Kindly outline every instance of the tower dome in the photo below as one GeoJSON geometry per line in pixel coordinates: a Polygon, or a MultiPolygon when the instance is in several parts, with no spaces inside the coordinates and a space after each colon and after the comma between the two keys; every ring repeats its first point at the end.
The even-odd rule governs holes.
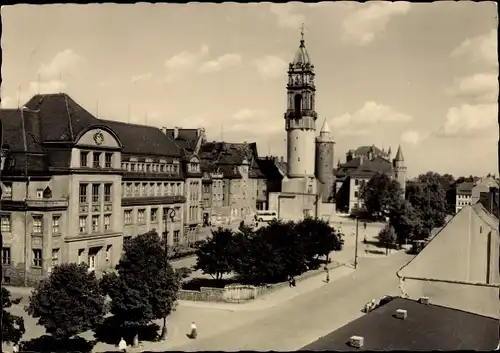
{"type": "Polygon", "coordinates": [[[294,65],[298,66],[305,65],[311,65],[311,61],[309,55],[305,46],[304,33],[304,29],[302,26],[301,33],[301,38],[299,47],[296,51],[293,60],[291,64],[294,65]]]}

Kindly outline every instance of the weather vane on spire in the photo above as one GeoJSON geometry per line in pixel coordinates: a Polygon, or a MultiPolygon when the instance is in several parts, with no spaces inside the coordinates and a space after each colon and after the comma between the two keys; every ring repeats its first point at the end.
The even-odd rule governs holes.
{"type": "Polygon", "coordinates": [[[302,23],[301,26],[301,33],[300,31],[301,37],[301,41],[304,41],[304,23],[302,23]]]}

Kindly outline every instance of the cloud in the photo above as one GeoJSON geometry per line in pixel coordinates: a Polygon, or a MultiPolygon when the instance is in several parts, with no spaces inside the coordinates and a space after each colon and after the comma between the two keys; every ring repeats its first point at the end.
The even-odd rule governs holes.
{"type": "Polygon", "coordinates": [[[151,80],[153,76],[152,73],[145,73],[137,75],[136,75],[131,78],[131,82],[133,83],[142,82],[146,82],[151,80]]]}
{"type": "Polygon", "coordinates": [[[270,4],[270,10],[277,18],[279,26],[297,29],[305,20],[304,15],[296,12],[297,8],[296,4],[289,3],[284,4],[270,4]]]}
{"type": "Polygon", "coordinates": [[[408,122],[412,120],[411,116],[399,112],[388,106],[371,101],[364,103],[364,106],[352,114],[346,113],[334,118],[330,122],[330,126],[339,129],[343,129],[355,131],[365,127],[367,125],[373,125],[383,123],[395,123],[408,122]]]}
{"type": "Polygon", "coordinates": [[[497,102],[499,90],[498,79],[498,75],[491,73],[478,73],[476,74],[456,79],[454,85],[448,91],[449,93],[466,102],[473,103],[490,103],[497,102]]]}
{"type": "Polygon", "coordinates": [[[410,2],[387,2],[377,1],[364,4],[356,4],[356,8],[350,13],[346,17],[343,22],[344,40],[353,42],[359,45],[365,45],[373,41],[376,35],[384,31],[388,23],[392,17],[406,14],[410,8],[410,2]]]}
{"type": "Polygon", "coordinates": [[[170,82],[182,76],[185,72],[193,69],[198,66],[203,59],[209,52],[209,47],[203,43],[199,51],[195,52],[184,51],[174,55],[166,60],[164,64],[167,70],[165,81],[170,82]]]}
{"type": "Polygon", "coordinates": [[[493,29],[485,34],[464,40],[460,45],[451,52],[450,56],[455,58],[464,57],[474,62],[496,67],[498,66],[497,39],[497,33],[496,29],[493,29]]]}
{"type": "MultiPolygon", "coordinates": [[[[264,110],[244,108],[238,111],[233,114],[229,130],[233,133],[237,133],[239,135],[243,135],[248,136],[254,133],[255,127],[265,125],[266,134],[268,135],[280,131],[284,129],[284,122],[279,119],[270,119],[269,113],[264,110]]],[[[261,129],[258,134],[262,134],[261,129]]]]}
{"type": "Polygon", "coordinates": [[[425,137],[421,135],[419,131],[413,130],[407,130],[401,134],[401,140],[406,143],[415,145],[421,142],[424,138],[425,137]]]}
{"type": "Polygon", "coordinates": [[[226,68],[231,67],[238,66],[242,61],[241,55],[236,53],[227,53],[217,58],[217,59],[205,62],[200,66],[198,71],[202,73],[218,72],[226,68]]]}
{"type": "Polygon", "coordinates": [[[498,131],[496,129],[498,113],[498,104],[480,104],[474,105],[464,104],[457,107],[452,107],[447,111],[446,120],[442,128],[438,131],[438,135],[444,136],[461,137],[475,137],[482,136],[490,132],[498,131]]]}
{"type": "Polygon", "coordinates": [[[288,63],[284,60],[277,56],[273,55],[266,55],[256,59],[254,63],[260,76],[266,79],[275,79],[281,77],[285,75],[287,71],[288,63]]]}
{"type": "Polygon", "coordinates": [[[38,71],[39,76],[42,81],[49,81],[59,79],[62,77],[66,77],[70,75],[75,72],[84,61],[83,57],[76,53],[71,49],[67,49],[63,51],[56,54],[52,60],[48,63],[42,63],[38,71]]]}

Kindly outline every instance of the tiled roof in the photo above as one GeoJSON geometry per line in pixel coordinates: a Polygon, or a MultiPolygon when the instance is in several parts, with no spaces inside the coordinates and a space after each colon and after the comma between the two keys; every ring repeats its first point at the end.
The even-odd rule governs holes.
{"type": "Polygon", "coordinates": [[[379,173],[387,174],[392,175],[393,171],[391,163],[387,160],[381,157],[375,157],[373,160],[363,159],[362,163],[354,170],[347,170],[346,174],[353,177],[366,178],[371,178],[374,174],[379,173]]]}
{"type": "Polygon", "coordinates": [[[195,151],[198,138],[198,129],[178,129],[178,136],[174,139],[174,129],[167,129],[166,132],[167,136],[174,140],[177,145],[186,150],[186,151],[191,153],[195,151]]]}
{"type": "MultiPolygon", "coordinates": [[[[278,163],[283,163],[274,158],[258,158],[257,162],[261,171],[265,177],[269,180],[279,180],[283,178],[286,173],[284,173],[278,163]]],[[[286,172],[286,168],[285,171],[286,172]]]]}
{"type": "Polygon", "coordinates": [[[354,153],[357,155],[368,155],[368,153],[372,151],[373,152],[377,154],[381,154],[383,153],[379,148],[374,145],[370,146],[361,146],[356,149],[354,153]]]}
{"type": "Polygon", "coordinates": [[[235,143],[217,142],[207,142],[202,145],[200,151],[200,158],[211,161],[213,168],[218,167],[218,170],[228,177],[241,177],[239,172],[235,171],[235,166],[240,166],[246,158],[249,163],[249,176],[252,178],[262,178],[264,176],[260,170],[257,162],[258,156],[256,143],[235,143]]]}
{"type": "Polygon", "coordinates": [[[35,95],[24,105],[31,110],[39,110],[39,117],[41,121],[41,128],[44,141],[69,141],[74,142],[79,133],[89,126],[99,124],[99,120],[79,105],[70,97],[66,94],[62,93],[54,94],[35,95]]]}
{"type": "Polygon", "coordinates": [[[472,182],[463,182],[457,186],[457,193],[462,194],[470,194],[474,185],[474,183],[472,182]]]}
{"type": "Polygon", "coordinates": [[[3,128],[3,148],[7,148],[8,154],[6,165],[10,166],[8,170],[4,170],[7,176],[9,173],[20,174],[25,174],[26,170],[35,173],[44,173],[48,168],[47,155],[43,147],[43,139],[41,133],[40,123],[36,113],[25,109],[0,109],[0,118],[3,128]]]}
{"type": "Polygon", "coordinates": [[[414,351],[420,351],[489,350],[494,350],[499,343],[498,334],[499,320],[462,311],[430,304],[426,305],[408,299],[396,298],[388,303],[331,333],[308,345],[300,350],[318,351],[322,350],[339,351],[371,350],[376,351],[391,350],[414,351]],[[360,348],[351,347],[348,343],[351,336],[360,336],[364,338],[364,345],[360,348]],[[397,309],[407,310],[407,318],[403,320],[393,317],[397,309]]]}
{"type": "Polygon", "coordinates": [[[109,120],[100,120],[100,123],[105,125],[112,129],[116,133],[122,144],[123,148],[122,153],[128,154],[143,155],[178,157],[182,157],[182,152],[180,146],[178,146],[158,128],[151,126],[141,125],[109,120]]]}

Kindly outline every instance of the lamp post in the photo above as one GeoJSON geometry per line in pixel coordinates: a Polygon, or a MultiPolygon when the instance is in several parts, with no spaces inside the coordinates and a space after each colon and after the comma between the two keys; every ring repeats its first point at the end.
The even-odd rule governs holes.
{"type": "MultiPolygon", "coordinates": [[[[164,209],[165,214],[164,215],[165,221],[164,242],[164,247],[166,259],[166,268],[168,265],[168,221],[169,217],[172,223],[176,215],[176,212],[174,208],[169,207],[164,209]]],[[[167,339],[167,317],[166,314],[163,320],[163,325],[160,338],[163,341],[167,339]]]]}

